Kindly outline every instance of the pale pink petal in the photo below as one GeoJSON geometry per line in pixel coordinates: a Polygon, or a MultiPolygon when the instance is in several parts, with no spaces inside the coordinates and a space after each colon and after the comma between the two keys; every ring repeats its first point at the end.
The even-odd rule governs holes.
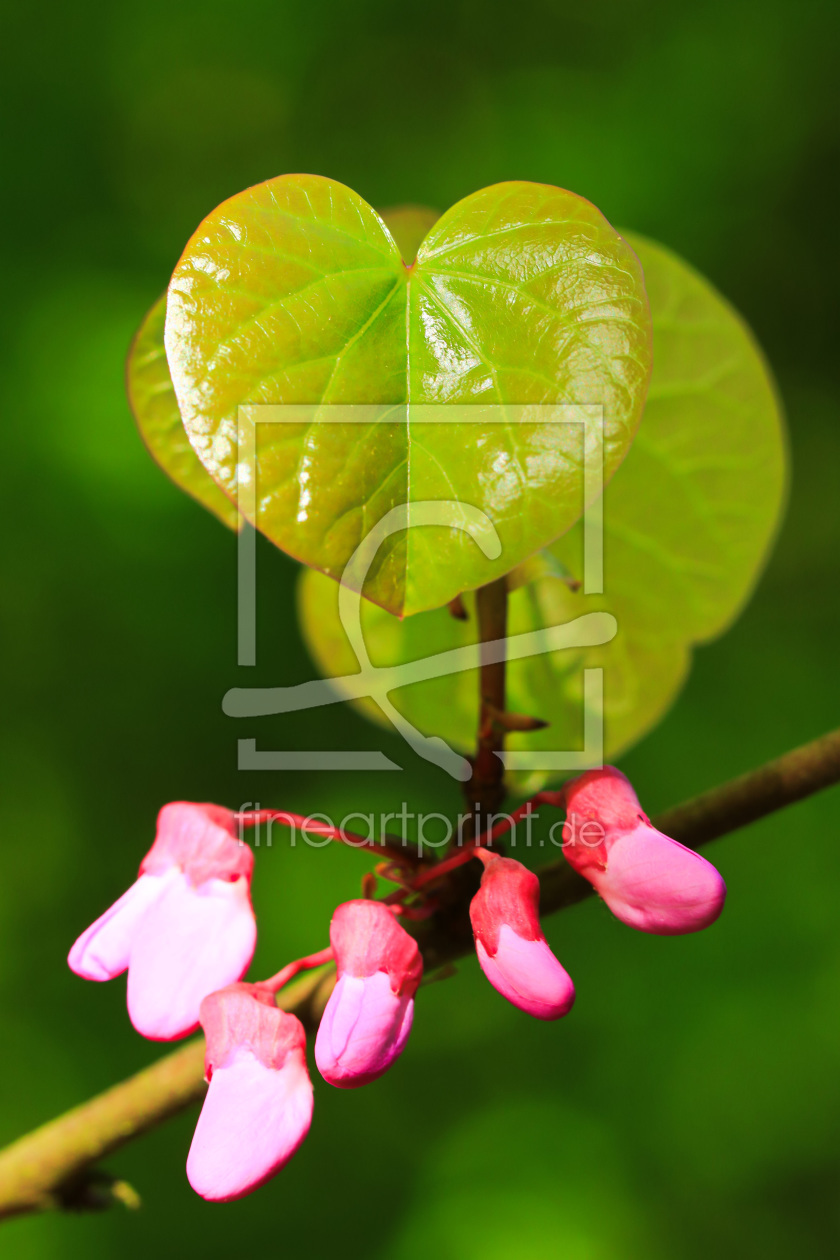
{"type": "Polygon", "coordinates": [[[722,911],[726,893],[725,883],[716,869],[701,856],[648,825],[641,825],[634,830],[620,835],[610,847],[606,871],[589,876],[593,885],[614,914],[623,922],[636,929],[655,934],[681,934],[702,929],[714,922],[722,911]]]}
{"type": "Polygon", "coordinates": [[[353,1088],[369,1083],[386,1071],[403,1050],[412,1025],[414,1004],[413,996],[394,994],[387,972],[379,971],[369,976],[360,977],[345,974],[340,976],[322,1017],[315,1044],[315,1060],[321,1074],[330,1083],[338,1087],[353,1088]]]}
{"type": "Polygon", "coordinates": [[[480,940],[476,941],[477,955],[483,971],[494,988],[516,1007],[537,1018],[551,1020],[561,1017],[570,1010],[575,998],[574,985],[569,975],[555,957],[544,939],[526,940],[516,934],[506,923],[499,930],[498,948],[494,956],[489,955],[480,940]]]}
{"type": "Polygon", "coordinates": [[[141,921],[130,952],[128,984],[128,1011],[134,1027],[144,1036],[158,1040],[169,1040],[184,1036],[198,1027],[200,1004],[205,995],[240,980],[251,960],[256,942],[256,925],[246,880],[227,881],[212,879],[195,887],[179,871],[141,921]]]}
{"type": "Polygon", "coordinates": [[[239,1048],[225,1066],[214,1069],[187,1159],[187,1175],[192,1188],[205,1199],[223,1202],[248,1194],[275,1174],[293,1155],[309,1131],[313,1107],[313,1092],[302,1050],[291,1052],[280,1070],[267,1067],[245,1046],[239,1048]]]}
{"type": "Polygon", "coordinates": [[[68,964],[75,973],[88,980],[103,981],[119,976],[128,967],[132,943],[140,921],[176,872],[173,867],[168,873],[160,875],[141,875],[127,891],[76,940],[68,955],[68,964]]]}

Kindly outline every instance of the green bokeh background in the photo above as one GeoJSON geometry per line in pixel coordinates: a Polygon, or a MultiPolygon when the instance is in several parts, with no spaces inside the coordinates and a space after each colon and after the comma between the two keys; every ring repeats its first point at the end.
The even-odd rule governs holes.
{"type": "MultiPolygon", "coordinates": [[[[1,315],[4,535],[2,593],[3,722],[0,799],[0,1140],[11,1138],[155,1059],[161,1051],[131,1032],[121,984],[85,985],[64,966],[68,944],[132,879],[162,801],[181,798],[341,812],[357,808],[455,809],[453,785],[346,709],[240,725],[220,713],[228,686],[304,681],[311,673],[293,618],[294,564],[261,546],[259,667],[235,668],[235,540],[156,471],[131,425],[121,379],[127,341],[201,217],[225,196],[282,171],[311,171],[344,180],[377,206],[413,199],[442,206],[485,184],[514,177],[559,183],[591,198],[611,220],[662,240],[704,271],[752,322],[777,372],[790,421],[794,474],[790,509],[776,554],[747,613],[724,639],[700,651],[680,705],[623,763],[651,813],[837,725],[838,522],[837,221],[840,126],[836,109],[838,10],[816,0],[727,0],[691,5],[609,0],[597,5],[461,0],[330,5],[314,0],[150,0],[145,4],[6,5],[2,46],[5,300],[1,315]],[[236,773],[237,735],[270,747],[382,747],[406,773],[359,778],[236,773]]],[[[234,1206],[208,1206],[191,1193],[182,1171],[194,1117],[185,1115],[107,1161],[142,1192],[143,1212],[25,1219],[0,1227],[0,1252],[17,1260],[253,1255],[378,1260],[692,1260],[704,1257],[835,1257],[840,1249],[840,793],[835,789],[719,843],[712,852],[730,887],[723,921],[698,938],[658,939],[632,933],[591,902],[547,922],[548,937],[578,983],[576,1010],[557,1026],[533,1022],[500,1000],[470,960],[453,980],[422,990],[410,1048],[388,1077],[357,1094],[316,1086],[316,1120],[304,1149],[270,1186],[234,1206]]],[[[331,906],[356,892],[363,858],[346,850],[293,848],[279,840],[258,855],[254,894],[260,917],[259,972],[323,944],[331,906]]]]}

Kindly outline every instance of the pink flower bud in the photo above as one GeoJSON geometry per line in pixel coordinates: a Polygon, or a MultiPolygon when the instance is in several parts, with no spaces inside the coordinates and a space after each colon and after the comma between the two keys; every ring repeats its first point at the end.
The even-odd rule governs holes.
{"type": "Polygon", "coordinates": [[[188,1155],[187,1175],[193,1190],[209,1201],[228,1201],[250,1193],[274,1175],[294,1155],[310,1128],[313,1106],[313,1090],[306,1066],[304,1029],[298,1018],[277,1008],[273,994],[252,984],[236,984],[206,997],[201,1004],[201,1023],[206,1036],[206,1075],[209,1086],[188,1155]]]}
{"type": "Polygon", "coordinates": [[[568,1013],[574,1001],[575,992],[572,980],[550,949],[541,930],[538,912],[539,900],[539,880],[518,861],[499,856],[487,861],[479,890],[469,906],[479,962],[488,980],[507,1000],[520,1009],[540,1019],[554,1020],[568,1013]]]}
{"type": "Polygon", "coordinates": [[[256,925],[249,894],[254,855],[238,842],[235,815],[218,806],[176,802],[165,805],[159,813],[156,840],[141,864],[139,877],[129,890],[81,935],[71,949],[67,962],[73,971],[84,978],[99,981],[110,979],[128,970],[127,1006],[133,1026],[144,1036],[161,1041],[182,1037],[198,1028],[200,1001],[208,994],[241,978],[251,961],[256,941],[256,925]]]}
{"type": "Polygon", "coordinates": [[[403,1050],[412,1025],[415,993],[422,975],[422,958],[415,940],[398,924],[392,912],[382,903],[371,900],[354,900],[338,906],[330,926],[330,940],[337,963],[337,982],[324,1011],[315,1044],[315,1061],[323,1077],[334,1086],[352,1088],[368,1084],[386,1071],[403,1050]]]}
{"type": "Polygon", "coordinates": [[[656,934],[682,934],[705,928],[715,921],[722,911],[727,889],[718,871],[703,857],[658,831],[641,809],[636,794],[626,777],[612,766],[588,772],[565,787],[567,818],[564,830],[564,854],[571,865],[592,884],[616,917],[633,928],[656,934]]]}

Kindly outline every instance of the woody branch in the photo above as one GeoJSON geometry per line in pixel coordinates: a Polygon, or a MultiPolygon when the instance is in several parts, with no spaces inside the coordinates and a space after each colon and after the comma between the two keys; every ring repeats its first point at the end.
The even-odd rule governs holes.
{"type": "MultiPolygon", "coordinates": [[[[0,1153],[0,1217],[55,1208],[87,1206],[97,1183],[92,1165],[120,1147],[203,1097],[203,1040],[197,1039],[160,1060],[157,1064],[25,1136],[0,1153]]],[[[840,781],[840,729],[669,810],[653,819],[656,826],[682,843],[695,849],[840,781]]],[[[593,894],[592,886],[560,859],[539,869],[542,914],[568,907],[593,894]]],[[[277,1004],[297,1014],[310,1029],[317,1024],[334,982],[333,970],[312,973],[280,993],[277,1004]]],[[[421,925],[420,940],[426,966],[430,971],[470,951],[462,931],[453,931],[453,917],[434,915],[421,925]]],[[[467,917],[467,902],[461,905],[462,918],[467,917]]]]}

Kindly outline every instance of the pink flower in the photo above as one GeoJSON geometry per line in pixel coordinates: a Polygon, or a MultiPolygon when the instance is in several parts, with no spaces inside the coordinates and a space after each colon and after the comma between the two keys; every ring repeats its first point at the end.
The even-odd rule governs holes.
{"type": "Polygon", "coordinates": [[[184,1036],[198,1028],[200,1002],[208,994],[241,978],[251,961],[256,941],[256,925],[249,894],[254,855],[238,842],[235,817],[230,811],[211,805],[176,802],[165,805],[159,813],[156,840],[141,864],[139,876],[131,888],[77,939],[67,959],[72,970],[83,978],[100,981],[110,979],[128,970],[127,1003],[132,1024],[143,1036],[158,1040],[170,1040],[184,1036]]]}
{"type": "Polygon", "coordinates": [[[209,1201],[228,1201],[248,1194],[273,1176],[294,1155],[310,1128],[313,1106],[313,1091],[306,1064],[304,1028],[298,1018],[277,1008],[273,994],[252,984],[236,984],[206,997],[201,1004],[201,1023],[206,1036],[206,1075],[209,1086],[188,1155],[187,1175],[193,1190],[209,1201]]]}
{"type": "Polygon", "coordinates": [[[337,1087],[352,1088],[367,1084],[386,1071],[403,1050],[412,1025],[415,993],[422,975],[422,958],[415,940],[397,923],[392,912],[379,901],[353,900],[337,907],[330,926],[330,939],[337,963],[337,982],[322,1017],[315,1044],[315,1060],[323,1077],[337,1087]]]}
{"type": "Polygon", "coordinates": [[[658,831],[641,809],[636,795],[627,778],[612,766],[588,772],[565,787],[567,818],[564,831],[564,854],[571,865],[590,882],[618,919],[632,927],[655,934],[681,934],[705,928],[715,921],[722,911],[727,887],[717,870],[703,857],[658,831]]]}
{"type": "Polygon", "coordinates": [[[554,1020],[568,1013],[574,1001],[575,992],[572,980],[550,949],[541,930],[538,912],[539,900],[539,880],[518,861],[499,856],[487,857],[480,889],[471,902],[470,913],[480,965],[491,984],[516,1007],[540,1019],[554,1020]]]}

